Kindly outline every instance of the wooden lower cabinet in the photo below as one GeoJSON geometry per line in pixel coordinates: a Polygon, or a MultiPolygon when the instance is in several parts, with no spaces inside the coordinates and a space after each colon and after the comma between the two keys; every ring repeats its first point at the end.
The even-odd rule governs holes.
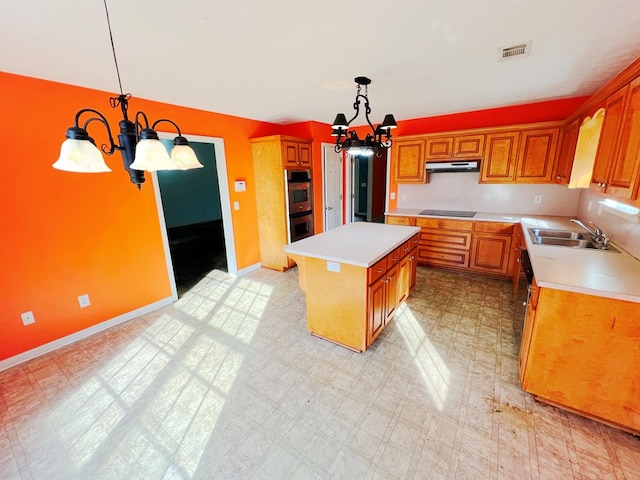
{"type": "Polygon", "coordinates": [[[415,282],[416,273],[415,246],[410,246],[417,244],[417,238],[411,240],[387,256],[385,273],[378,277],[382,267],[378,266],[380,262],[370,268],[371,272],[368,278],[374,278],[373,282],[369,284],[368,291],[367,334],[367,347],[369,347],[393,317],[397,309],[406,299],[415,282]]]}
{"type": "Polygon", "coordinates": [[[472,261],[470,265],[470,269],[489,273],[494,273],[507,275],[510,270],[509,262],[511,245],[511,236],[504,235],[482,234],[475,234],[472,241],[471,254],[472,261]]]}
{"type": "Polygon", "coordinates": [[[382,331],[386,323],[386,313],[385,306],[387,298],[387,280],[385,275],[368,286],[368,319],[366,344],[371,345],[382,331]]]}
{"type": "Polygon", "coordinates": [[[541,400],[636,434],[640,433],[640,381],[638,375],[640,368],[640,329],[637,322],[640,317],[640,303],[636,303],[548,288],[539,287],[534,284],[530,298],[520,355],[520,373],[523,389],[535,395],[541,400]]]}

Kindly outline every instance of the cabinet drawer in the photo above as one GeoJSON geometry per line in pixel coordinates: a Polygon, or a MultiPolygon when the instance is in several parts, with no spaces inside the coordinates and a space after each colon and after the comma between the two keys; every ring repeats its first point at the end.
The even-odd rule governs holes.
{"type": "Polygon", "coordinates": [[[386,224],[400,225],[415,226],[415,217],[407,217],[391,216],[387,216],[386,219],[386,224]]]}
{"type": "Polygon", "coordinates": [[[426,157],[427,161],[444,159],[448,159],[452,157],[453,147],[453,136],[448,137],[432,138],[426,139],[426,157]]]}
{"type": "Polygon", "coordinates": [[[471,232],[464,232],[448,231],[423,229],[420,233],[419,247],[422,246],[451,248],[469,251],[471,243],[471,232]]]}
{"type": "Polygon", "coordinates": [[[512,234],[514,225],[509,223],[493,222],[475,222],[474,227],[474,232],[480,232],[502,234],[512,234]]]}
{"type": "Polygon", "coordinates": [[[386,265],[387,269],[391,269],[394,265],[397,265],[403,256],[402,250],[402,246],[398,247],[393,251],[387,255],[386,260],[387,258],[386,265]]]}
{"type": "Polygon", "coordinates": [[[418,246],[420,235],[420,233],[417,233],[408,241],[409,245],[409,251],[410,251],[418,246]]]}
{"type": "Polygon", "coordinates": [[[469,264],[469,252],[462,250],[452,250],[440,248],[434,248],[419,246],[417,250],[417,259],[419,263],[430,265],[437,265],[462,268],[468,268],[469,264]]]}
{"type": "Polygon", "coordinates": [[[457,230],[467,231],[471,232],[473,227],[473,221],[465,221],[453,220],[430,218],[416,218],[416,226],[423,227],[438,229],[457,230]]]}
{"type": "Polygon", "coordinates": [[[387,258],[386,256],[367,269],[368,279],[368,284],[371,284],[384,275],[387,269],[386,264],[387,266],[387,258]]]}

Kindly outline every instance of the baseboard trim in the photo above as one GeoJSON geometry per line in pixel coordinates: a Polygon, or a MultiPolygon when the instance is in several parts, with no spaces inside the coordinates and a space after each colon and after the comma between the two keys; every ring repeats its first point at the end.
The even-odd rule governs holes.
{"type": "Polygon", "coordinates": [[[257,263],[247,267],[246,267],[238,271],[234,274],[235,273],[229,273],[230,275],[235,276],[240,276],[244,275],[261,268],[261,263],[257,263]]]}
{"type": "Polygon", "coordinates": [[[71,344],[112,327],[130,320],[141,315],[146,314],[165,306],[172,304],[175,299],[171,297],[166,298],[98,324],[45,344],[14,356],[4,360],[0,360],[0,372],[55,350],[71,344]]]}

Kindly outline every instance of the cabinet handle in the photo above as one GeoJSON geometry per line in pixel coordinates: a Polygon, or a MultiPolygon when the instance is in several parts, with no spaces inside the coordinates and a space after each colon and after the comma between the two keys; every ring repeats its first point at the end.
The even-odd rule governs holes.
{"type": "Polygon", "coordinates": [[[382,273],[384,270],[381,266],[377,271],[378,273],[382,273]]]}

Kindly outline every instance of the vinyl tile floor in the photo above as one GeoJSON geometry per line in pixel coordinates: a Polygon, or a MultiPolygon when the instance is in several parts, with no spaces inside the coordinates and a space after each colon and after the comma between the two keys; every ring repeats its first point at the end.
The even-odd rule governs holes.
{"type": "Polygon", "coordinates": [[[417,285],[409,298],[369,351],[359,354],[308,334],[305,323],[305,304],[296,269],[283,273],[260,269],[239,278],[214,270],[175,303],[0,373],[0,479],[263,479],[640,479],[640,440],[634,436],[538,402],[520,389],[517,372],[517,355],[521,333],[522,312],[515,312],[510,282],[419,267],[417,285]]]}

